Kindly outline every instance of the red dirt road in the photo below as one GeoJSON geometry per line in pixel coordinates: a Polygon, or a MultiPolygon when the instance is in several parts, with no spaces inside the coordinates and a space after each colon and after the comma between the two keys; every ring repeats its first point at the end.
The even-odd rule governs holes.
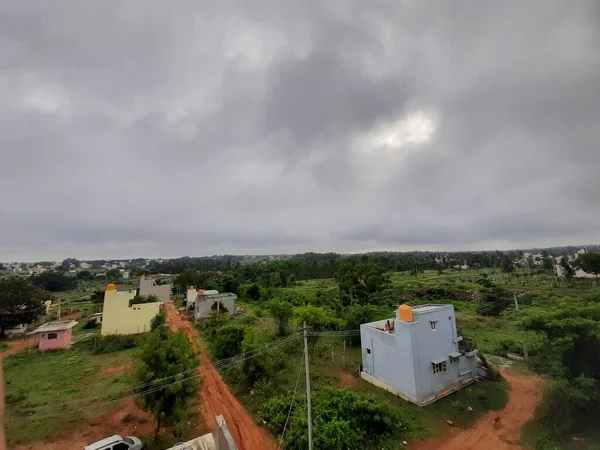
{"type": "Polygon", "coordinates": [[[522,447],[516,443],[520,440],[522,426],[533,417],[535,410],[542,398],[538,388],[541,378],[534,376],[527,376],[503,371],[502,376],[510,383],[509,400],[504,409],[500,411],[490,411],[479,419],[472,428],[461,430],[453,428],[450,435],[440,438],[435,438],[426,440],[410,447],[413,450],[478,450],[482,449],[491,450],[504,450],[521,449],[522,447]],[[496,417],[500,417],[499,426],[496,427],[494,421],[496,417]]]}
{"type": "Polygon", "coordinates": [[[190,322],[179,314],[172,303],[167,303],[168,322],[173,330],[184,329],[191,341],[201,352],[202,359],[201,370],[203,381],[201,400],[202,416],[212,430],[216,427],[215,416],[222,414],[239,450],[268,450],[277,448],[275,444],[267,431],[257,425],[244,408],[234,396],[215,368],[210,363],[210,358],[204,347],[200,344],[197,338],[199,334],[190,322]]]}

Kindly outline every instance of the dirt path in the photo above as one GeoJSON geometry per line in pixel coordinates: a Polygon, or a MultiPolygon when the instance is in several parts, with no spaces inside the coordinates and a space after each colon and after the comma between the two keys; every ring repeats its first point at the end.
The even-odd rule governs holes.
{"type": "Polygon", "coordinates": [[[201,397],[202,416],[212,430],[216,427],[215,416],[219,415],[223,416],[239,450],[267,450],[277,448],[266,430],[258,426],[231,392],[229,388],[215,368],[210,363],[210,357],[197,338],[199,334],[190,322],[181,316],[172,303],[167,303],[168,322],[173,330],[184,329],[190,339],[197,347],[201,353],[202,359],[201,371],[203,379],[203,385],[201,397]]]}
{"type": "Polygon", "coordinates": [[[472,428],[463,430],[453,429],[449,436],[438,438],[429,439],[410,447],[414,450],[477,450],[481,449],[494,450],[502,450],[521,449],[522,447],[516,443],[520,440],[522,426],[532,418],[541,398],[541,394],[538,387],[541,380],[535,376],[528,376],[502,371],[502,376],[510,383],[509,400],[503,411],[490,411],[479,419],[472,428]],[[496,427],[494,422],[496,417],[500,417],[500,424],[496,427]]]}
{"type": "Polygon", "coordinates": [[[70,424],[59,430],[43,441],[37,441],[24,444],[9,446],[13,450],[50,450],[81,449],[87,444],[114,434],[140,436],[151,435],[154,430],[155,423],[153,418],[147,413],[135,405],[133,399],[127,399],[109,408],[107,413],[97,418],[70,424]]]}

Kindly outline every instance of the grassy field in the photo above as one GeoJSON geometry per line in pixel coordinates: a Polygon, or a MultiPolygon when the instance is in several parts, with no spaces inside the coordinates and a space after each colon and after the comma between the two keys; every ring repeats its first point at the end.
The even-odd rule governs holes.
{"type": "Polygon", "coordinates": [[[87,344],[80,343],[65,351],[41,353],[36,352],[30,353],[26,352],[10,356],[4,360],[4,368],[7,436],[9,445],[27,441],[43,439],[70,422],[96,417],[104,413],[106,409],[97,407],[97,403],[83,400],[97,397],[106,398],[123,390],[132,385],[130,371],[125,370],[109,373],[105,369],[111,367],[121,367],[132,363],[132,350],[100,355],[92,355],[87,344]]]}

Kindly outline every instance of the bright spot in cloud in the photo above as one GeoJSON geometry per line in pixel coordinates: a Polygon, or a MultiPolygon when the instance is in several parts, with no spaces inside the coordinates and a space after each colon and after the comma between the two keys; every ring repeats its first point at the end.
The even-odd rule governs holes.
{"type": "Polygon", "coordinates": [[[396,149],[409,144],[415,144],[427,142],[432,138],[436,130],[436,120],[433,114],[422,111],[408,114],[397,120],[379,125],[370,134],[370,138],[372,150],[389,149],[396,149]]]}

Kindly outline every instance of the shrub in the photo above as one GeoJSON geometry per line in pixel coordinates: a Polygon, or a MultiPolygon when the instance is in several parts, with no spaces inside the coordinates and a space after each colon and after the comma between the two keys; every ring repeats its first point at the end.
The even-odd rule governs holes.
{"type": "Polygon", "coordinates": [[[98,327],[100,325],[93,319],[88,319],[86,323],[82,326],[82,329],[94,329],[98,327]]]}
{"type": "Polygon", "coordinates": [[[94,340],[94,344],[93,353],[98,354],[116,352],[135,347],[138,343],[137,340],[137,336],[131,335],[109,335],[94,340]]]}
{"type": "Polygon", "coordinates": [[[210,344],[212,352],[214,358],[219,359],[227,358],[238,355],[241,351],[244,338],[244,327],[240,325],[223,325],[216,330],[214,336],[211,340],[210,344]]]}
{"type": "MultiPolygon", "coordinates": [[[[378,442],[392,435],[399,437],[408,430],[407,424],[401,415],[392,409],[389,403],[381,401],[346,390],[331,388],[325,388],[314,393],[312,398],[313,432],[314,447],[319,449],[342,450],[353,448],[376,448],[378,442]]],[[[306,401],[304,397],[296,398],[284,441],[286,449],[298,450],[307,448],[306,423],[306,401]]],[[[262,415],[275,435],[280,435],[285,425],[291,401],[290,395],[272,398],[263,406],[262,415]]]]}
{"type": "Polygon", "coordinates": [[[163,310],[158,313],[151,321],[151,330],[154,330],[160,326],[166,324],[167,316],[166,311],[163,310]]]}

